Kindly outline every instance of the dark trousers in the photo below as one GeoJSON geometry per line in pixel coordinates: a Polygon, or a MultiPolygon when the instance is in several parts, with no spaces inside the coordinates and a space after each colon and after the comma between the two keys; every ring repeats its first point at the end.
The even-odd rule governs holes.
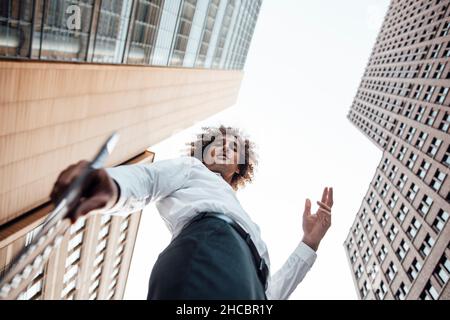
{"type": "Polygon", "coordinates": [[[184,299],[188,300],[201,299],[243,299],[262,300],[266,299],[264,289],[258,277],[254,261],[249,247],[239,234],[226,222],[212,217],[206,217],[187,226],[170,244],[159,256],[153,268],[149,283],[148,299],[184,299]]]}

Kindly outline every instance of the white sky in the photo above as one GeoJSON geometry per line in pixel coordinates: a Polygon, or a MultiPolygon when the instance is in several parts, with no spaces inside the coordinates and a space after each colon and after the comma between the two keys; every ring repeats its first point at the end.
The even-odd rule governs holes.
{"type": "MultiPolygon", "coordinates": [[[[185,142],[192,139],[201,126],[222,124],[242,127],[259,146],[260,163],[254,183],[237,193],[243,207],[260,227],[271,257],[272,273],[281,266],[302,238],[301,222],[305,199],[319,200],[324,186],[333,186],[335,198],[332,226],[319,248],[316,263],[289,299],[357,299],[343,244],[381,157],[381,152],[359,131],[346,118],[389,3],[389,0],[264,0],[248,57],[239,98],[236,105],[152,147],[156,154],[156,161],[179,156],[185,142]]],[[[149,276],[158,255],[170,242],[170,235],[152,203],[143,214],[124,299],[146,299],[149,276]]]]}

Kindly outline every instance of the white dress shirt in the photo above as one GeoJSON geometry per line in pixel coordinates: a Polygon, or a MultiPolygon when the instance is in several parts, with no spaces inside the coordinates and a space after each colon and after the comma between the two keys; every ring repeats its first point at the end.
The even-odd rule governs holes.
{"type": "MultiPolygon", "coordinates": [[[[179,158],[159,161],[151,164],[131,165],[105,169],[108,173],[117,183],[120,189],[120,195],[116,205],[104,212],[110,214],[126,214],[140,210],[151,201],[156,201],[156,206],[161,216],[172,234],[173,239],[179,234],[187,222],[200,212],[220,212],[232,218],[244,228],[250,235],[260,255],[265,261],[270,271],[270,264],[267,247],[261,238],[259,227],[242,208],[231,186],[220,176],[211,171],[200,161],[193,157],[183,156],[179,158]]],[[[268,299],[287,299],[301,281],[312,266],[316,258],[316,252],[301,241],[281,269],[269,277],[266,295],[268,299]]]]}

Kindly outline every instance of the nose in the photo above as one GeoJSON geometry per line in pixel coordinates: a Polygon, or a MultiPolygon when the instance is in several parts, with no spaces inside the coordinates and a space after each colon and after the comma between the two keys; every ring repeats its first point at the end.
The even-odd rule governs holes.
{"type": "Polygon", "coordinates": [[[234,152],[234,150],[232,144],[227,142],[225,139],[222,146],[222,150],[223,154],[227,155],[228,156],[232,156],[234,152]]]}

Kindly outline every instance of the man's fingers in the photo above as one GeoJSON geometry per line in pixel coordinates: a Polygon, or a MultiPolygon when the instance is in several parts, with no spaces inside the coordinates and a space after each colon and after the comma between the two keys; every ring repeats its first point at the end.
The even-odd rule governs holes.
{"type": "Polygon", "coordinates": [[[109,196],[105,194],[102,194],[88,199],[82,202],[81,203],[76,209],[73,214],[69,215],[72,222],[73,223],[79,218],[83,216],[96,209],[100,209],[104,207],[105,207],[109,200],[109,196]]]}
{"type": "Polygon", "coordinates": [[[318,212],[317,210],[317,215],[319,218],[321,222],[324,227],[329,227],[331,224],[331,213],[321,208],[319,208],[318,212]]]}
{"type": "Polygon", "coordinates": [[[304,217],[310,216],[311,214],[311,201],[308,199],[307,198],[305,202],[304,217]]]}
{"type": "Polygon", "coordinates": [[[333,205],[333,189],[331,186],[329,189],[328,195],[327,202],[326,202],[329,207],[331,208],[333,205]]]}
{"type": "Polygon", "coordinates": [[[61,172],[57,179],[51,192],[50,197],[53,202],[56,202],[58,197],[62,196],[61,195],[75,178],[81,173],[81,171],[89,165],[89,162],[85,160],[82,160],[77,163],[69,166],[68,168],[61,172]]]}
{"type": "Polygon", "coordinates": [[[317,203],[321,209],[322,209],[331,213],[331,208],[326,204],[320,201],[317,201],[317,203]]]}
{"type": "Polygon", "coordinates": [[[328,189],[326,186],[323,191],[322,198],[322,200],[320,200],[324,203],[326,203],[328,195],[328,189]]]}

